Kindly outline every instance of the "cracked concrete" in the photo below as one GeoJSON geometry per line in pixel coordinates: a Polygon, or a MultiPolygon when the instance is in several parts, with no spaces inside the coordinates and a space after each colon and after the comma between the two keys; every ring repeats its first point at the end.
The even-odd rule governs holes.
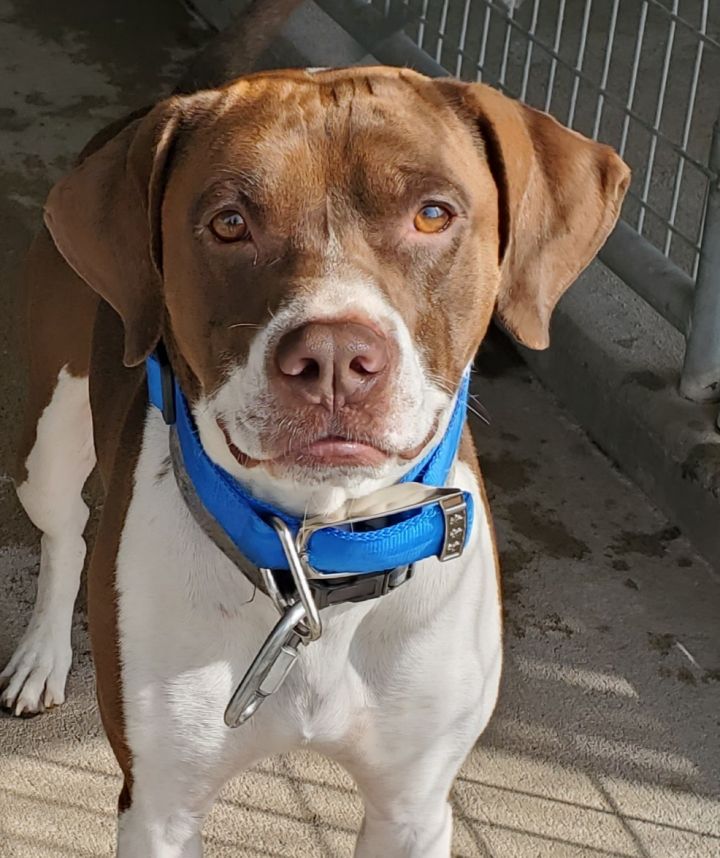
{"type": "MultiPolygon", "coordinates": [[[[498,712],[456,781],[452,796],[456,817],[454,855],[505,858],[620,856],[631,858],[710,858],[720,853],[720,581],[681,534],[605,458],[498,336],[493,334],[480,356],[473,390],[491,414],[492,425],[474,427],[496,519],[504,572],[506,626],[505,669],[498,712]]],[[[13,284],[46,191],[97,128],[170,88],[185,55],[206,37],[176,2],[157,0],[154,4],[109,0],[101,5],[0,0],[0,124],[0,224],[2,393],[0,397],[0,453],[6,463],[21,399],[22,379],[16,356],[13,284]]],[[[66,706],[29,722],[0,718],[0,857],[11,858],[111,855],[119,778],[97,716],[82,599],[74,622],[75,656],[66,706]]],[[[228,785],[206,825],[207,856],[348,856],[362,815],[359,800],[346,774],[320,757],[298,754],[265,762],[228,785]]],[[[8,478],[0,478],[0,662],[8,658],[30,614],[37,572],[38,539],[17,505],[8,478]]]]}

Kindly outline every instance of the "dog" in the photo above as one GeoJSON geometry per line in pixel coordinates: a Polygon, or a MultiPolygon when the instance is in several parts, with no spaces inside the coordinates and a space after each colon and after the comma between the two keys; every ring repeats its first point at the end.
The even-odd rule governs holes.
{"type": "Polygon", "coordinates": [[[482,84],[430,79],[405,68],[262,71],[215,88],[172,97],[99,137],[48,195],[44,227],[29,252],[26,284],[30,389],[15,481],[20,501],[43,537],[37,602],[26,634],[3,674],[2,704],[20,716],[61,704],[71,657],[71,617],[85,555],[83,485],[97,463],[106,496],[88,574],[90,630],[102,722],[125,780],[119,800],[118,855],[122,858],[197,858],[202,852],[200,825],[224,782],[262,758],[303,746],[333,757],[354,777],[366,807],[355,855],[448,858],[452,824],[448,794],[457,770],[492,716],[501,672],[501,608],[498,563],[488,505],[464,413],[469,368],[493,314],[510,334],[530,349],[547,347],[552,309],[614,228],[630,174],[618,154],[482,84]]]}

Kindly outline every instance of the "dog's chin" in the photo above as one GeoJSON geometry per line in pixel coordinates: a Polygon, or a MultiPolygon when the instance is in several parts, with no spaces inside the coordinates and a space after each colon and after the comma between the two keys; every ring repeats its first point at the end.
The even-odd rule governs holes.
{"type": "Polygon", "coordinates": [[[238,465],[256,475],[262,471],[269,477],[281,481],[290,481],[309,485],[328,484],[350,488],[368,480],[377,480],[398,469],[406,460],[404,456],[395,454],[368,443],[330,437],[317,440],[305,446],[281,455],[262,458],[253,458],[244,453],[232,442],[228,442],[228,449],[238,465]]]}

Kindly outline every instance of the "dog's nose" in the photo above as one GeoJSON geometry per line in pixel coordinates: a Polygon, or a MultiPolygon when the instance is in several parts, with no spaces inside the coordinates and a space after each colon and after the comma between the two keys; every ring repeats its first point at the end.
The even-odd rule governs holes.
{"type": "Polygon", "coordinates": [[[283,386],[297,400],[313,404],[321,404],[330,411],[362,400],[388,375],[389,351],[386,338],[365,324],[345,321],[311,322],[288,332],[280,340],[275,351],[275,362],[283,386]]]}

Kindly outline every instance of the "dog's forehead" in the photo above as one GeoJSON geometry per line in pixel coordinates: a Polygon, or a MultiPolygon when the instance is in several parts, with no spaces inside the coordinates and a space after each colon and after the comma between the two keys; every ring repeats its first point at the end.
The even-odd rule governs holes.
{"type": "Polygon", "coordinates": [[[271,71],[250,75],[227,84],[221,91],[223,98],[223,111],[243,108],[268,114],[304,111],[309,119],[329,112],[365,110],[368,114],[388,110],[401,118],[414,112],[419,119],[423,116],[422,105],[432,101],[438,106],[443,102],[435,93],[433,82],[429,79],[406,70],[383,67],[362,68],[271,71]]]}
{"type": "Polygon", "coordinates": [[[229,167],[275,185],[287,179],[288,170],[305,185],[318,178],[326,186],[328,177],[337,179],[367,167],[372,178],[412,164],[418,171],[436,172],[442,166],[451,174],[469,163],[476,153],[470,137],[451,109],[435,93],[430,80],[401,70],[371,69],[307,72],[302,70],[259,74],[235,82],[221,91],[208,119],[193,132],[192,156],[209,171],[229,167]]]}

